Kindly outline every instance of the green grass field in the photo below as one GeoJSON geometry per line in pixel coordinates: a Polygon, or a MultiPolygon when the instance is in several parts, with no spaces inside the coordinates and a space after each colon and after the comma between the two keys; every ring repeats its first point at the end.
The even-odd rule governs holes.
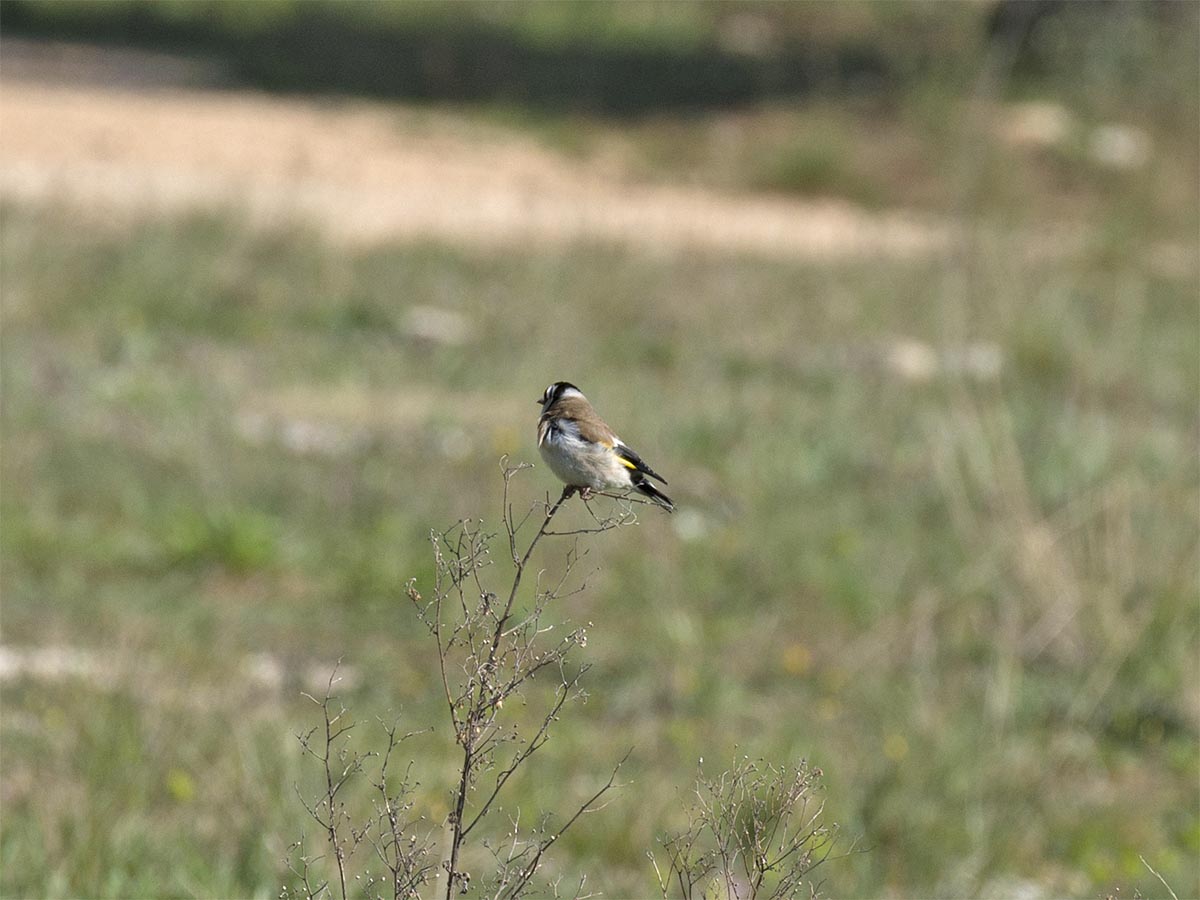
{"type": "MultiPolygon", "coordinates": [[[[2,498],[3,681],[0,891],[5,897],[275,897],[291,879],[283,857],[301,834],[316,853],[321,839],[296,795],[318,781],[293,735],[315,724],[310,692],[343,660],[342,699],[363,722],[360,747],[379,747],[376,716],[432,731],[404,743],[418,779],[417,806],[437,835],[456,768],[430,641],[404,593],[408,578],[425,590],[434,572],[428,533],[469,517],[499,528],[502,456],[536,463],[534,402],[552,379],[573,380],[671,485],[679,513],[644,512],[638,525],[583,540],[587,588],[563,602],[558,621],[589,622],[587,702],[569,707],[504,804],[529,816],[581,802],[632,747],[609,806],[579,823],[549,860],[545,878],[589,872],[588,887],[618,899],[654,893],[648,850],[681,820],[700,756],[713,775],[742,755],[822,767],[827,815],[852,853],[821,868],[829,896],[1166,896],[1149,863],[1183,899],[1200,893],[1198,590],[1200,341],[1197,318],[1195,111],[1146,123],[1162,160],[1133,173],[1088,167],[1078,147],[1047,155],[939,150],[935,208],[968,196],[962,241],[930,258],[799,261],[589,245],[493,250],[407,243],[350,252],[308,231],[251,229],[234,213],[101,227],[57,205],[3,205],[2,498]],[[448,339],[425,334],[426,307],[458,315],[448,339]],[[1067,223],[1075,239],[1057,244],[1037,229],[1067,223]]],[[[837,141],[863,142],[873,110],[838,126],[818,161],[775,172],[832,191],[875,157],[845,160],[837,141]]],[[[702,125],[643,123],[634,139],[657,178],[673,176],[656,158],[702,125]]],[[[541,465],[513,482],[519,507],[558,489],[541,465]]],[[[912,200],[921,192],[899,174],[878,174],[884,198],[912,200]]],[[[515,720],[534,725],[550,685],[540,685],[515,720]]],[[[557,570],[569,545],[546,541],[538,564],[557,570]]],[[[563,516],[585,523],[578,501],[563,516]]]]}
{"type": "MultiPolygon", "coordinates": [[[[402,594],[406,578],[429,579],[428,531],[467,516],[498,523],[500,454],[533,460],[534,399],[554,377],[575,379],[671,479],[683,510],[589,542],[595,575],[562,616],[593,622],[587,704],[570,710],[517,796],[528,806],[576,794],[632,745],[627,791],[573,834],[559,858],[614,896],[643,895],[651,882],[643,851],[675,820],[697,758],[809,759],[826,770],[829,812],[866,852],[827,866],[834,894],[1004,893],[1008,878],[1079,896],[1122,885],[1154,892],[1141,853],[1186,894],[1196,882],[1196,631],[1195,282],[1149,272],[1136,253],[1023,262],[1001,243],[980,251],[987,281],[974,308],[944,263],[793,265],[729,258],[645,259],[598,247],[514,255],[407,246],[347,257],[302,234],[252,235],[225,221],[194,220],[117,235],[75,229],[55,210],[4,210],[4,628],[6,645],[83,647],[115,673],[111,685],[20,680],[4,690],[4,888],[6,895],[272,895],[286,844],[306,827],[291,784],[304,777],[291,733],[309,723],[302,679],[342,658],[357,674],[345,698],[364,720],[394,709],[434,734],[413,744],[426,812],[437,821],[453,764],[434,686],[432,649],[402,594]],[[856,357],[901,335],[936,346],[993,341],[1005,361],[999,382],[910,381],[856,357]],[[469,318],[475,337],[457,348],[406,338],[405,310],[431,298],[469,318]],[[285,664],[282,685],[256,682],[246,662],[265,652],[285,664]]],[[[555,487],[541,468],[518,483],[528,501],[555,487]]]]}

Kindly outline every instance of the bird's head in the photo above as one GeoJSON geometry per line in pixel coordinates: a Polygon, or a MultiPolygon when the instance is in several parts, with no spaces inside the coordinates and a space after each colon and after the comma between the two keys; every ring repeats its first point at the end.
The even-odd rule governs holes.
{"type": "Polygon", "coordinates": [[[536,402],[541,405],[543,413],[552,405],[565,397],[574,396],[582,398],[582,392],[570,382],[560,381],[551,384],[547,387],[540,399],[536,402]]]}

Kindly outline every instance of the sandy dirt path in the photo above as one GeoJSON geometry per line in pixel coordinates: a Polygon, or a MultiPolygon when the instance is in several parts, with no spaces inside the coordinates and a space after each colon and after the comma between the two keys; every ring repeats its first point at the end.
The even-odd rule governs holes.
{"type": "Polygon", "coordinates": [[[358,245],[395,240],[442,240],[504,246],[596,240],[657,252],[684,249],[753,253],[793,258],[926,255],[944,246],[948,229],[930,219],[900,212],[875,214],[838,201],[816,202],[723,193],[697,188],[634,183],[547,149],[528,136],[441,113],[382,103],[272,96],[253,92],[158,85],[89,77],[87,70],[48,77],[44,68],[10,65],[0,68],[0,196],[33,201],[57,201],[108,217],[172,214],[200,209],[231,209],[266,227],[303,220],[336,240],[358,245]]]}

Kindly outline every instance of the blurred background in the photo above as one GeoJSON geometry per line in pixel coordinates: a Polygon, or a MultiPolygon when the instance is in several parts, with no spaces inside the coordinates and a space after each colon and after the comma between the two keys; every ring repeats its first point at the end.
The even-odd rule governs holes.
{"type": "MultiPolygon", "coordinates": [[[[48,2],[7,0],[0,9],[0,166],[3,407],[0,892],[5,896],[274,897],[289,879],[283,856],[309,824],[293,788],[313,781],[293,734],[314,724],[307,700],[342,658],[344,701],[365,721],[402,710],[406,726],[435,730],[409,744],[430,823],[442,821],[454,768],[431,648],[402,590],[432,577],[428,533],[468,516],[499,525],[500,455],[536,462],[534,402],[551,380],[573,380],[670,483],[680,510],[589,541],[587,590],[565,601],[561,619],[591,623],[587,704],[569,709],[509,801],[526,809],[563,808],[587,795],[631,745],[622,792],[565,838],[546,875],[580,873],[608,897],[649,896],[655,882],[645,851],[679,825],[699,756],[718,769],[741,754],[823,767],[827,814],[857,851],[822,868],[831,896],[1158,897],[1200,895],[1199,487],[1200,4],[1159,2],[607,3],[48,2]]],[[[558,488],[541,466],[514,483],[519,506],[558,488]]]]}

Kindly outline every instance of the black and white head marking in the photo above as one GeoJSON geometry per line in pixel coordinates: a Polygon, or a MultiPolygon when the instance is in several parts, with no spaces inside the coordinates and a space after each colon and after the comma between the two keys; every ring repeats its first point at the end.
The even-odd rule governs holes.
{"type": "Polygon", "coordinates": [[[544,411],[551,405],[564,397],[572,396],[583,397],[582,392],[575,386],[568,382],[554,382],[548,386],[539,401],[544,411]]]}

